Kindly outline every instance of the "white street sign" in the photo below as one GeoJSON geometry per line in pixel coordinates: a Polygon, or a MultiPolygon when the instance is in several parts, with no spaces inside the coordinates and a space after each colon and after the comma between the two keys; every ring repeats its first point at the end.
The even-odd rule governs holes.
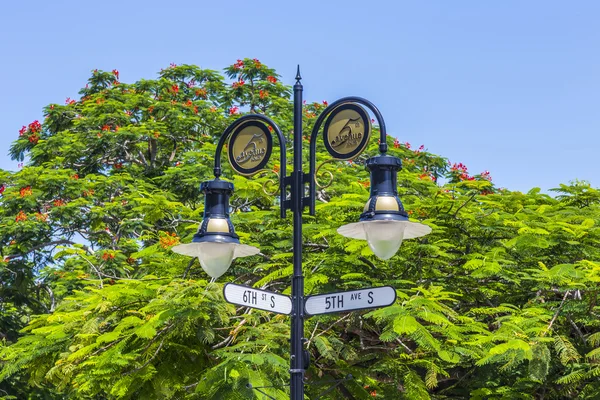
{"type": "Polygon", "coordinates": [[[229,283],[226,283],[223,290],[226,301],[230,303],[273,312],[281,314],[290,314],[292,310],[292,300],[287,296],[246,286],[229,283]]]}
{"type": "Polygon", "coordinates": [[[348,311],[360,309],[375,308],[388,306],[394,303],[396,299],[396,292],[394,288],[389,286],[370,288],[351,291],[333,293],[311,296],[307,297],[305,304],[305,313],[312,315],[348,311]]]}

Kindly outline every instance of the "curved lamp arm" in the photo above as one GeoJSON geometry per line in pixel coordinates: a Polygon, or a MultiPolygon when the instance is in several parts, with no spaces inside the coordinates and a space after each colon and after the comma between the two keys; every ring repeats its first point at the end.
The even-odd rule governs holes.
{"type": "MultiPolygon", "coordinates": [[[[219,179],[222,173],[221,162],[221,155],[222,149],[225,143],[238,126],[247,121],[256,120],[263,122],[272,128],[278,137],[280,148],[280,173],[282,177],[286,177],[286,143],[283,135],[279,127],[269,118],[261,114],[248,114],[241,117],[228,126],[219,139],[215,153],[214,163],[214,173],[215,179],[219,179]]],[[[280,178],[279,182],[280,198],[280,204],[284,203],[286,195],[284,180],[280,178]]],[[[285,208],[280,206],[280,214],[281,218],[285,218],[285,208]]]]}
{"type": "Polygon", "coordinates": [[[360,97],[351,96],[339,99],[328,106],[319,116],[313,128],[310,139],[310,171],[309,173],[311,178],[310,181],[310,214],[315,216],[316,196],[316,184],[314,176],[315,176],[316,160],[316,142],[321,126],[326,118],[334,109],[343,104],[350,103],[358,103],[366,107],[373,112],[378,123],[380,131],[380,135],[379,150],[382,155],[387,152],[386,129],[384,120],[378,108],[372,103],[370,101],[360,97]]]}

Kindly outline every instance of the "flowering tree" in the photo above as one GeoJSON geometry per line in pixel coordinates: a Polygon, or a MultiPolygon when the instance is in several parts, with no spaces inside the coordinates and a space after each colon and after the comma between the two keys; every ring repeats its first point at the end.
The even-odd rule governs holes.
{"type": "MultiPolygon", "coordinates": [[[[292,267],[291,219],[281,221],[271,192],[280,166],[271,160],[271,171],[246,180],[225,167],[224,176],[235,183],[232,219],[243,242],[261,248],[260,255],[238,260],[219,282],[209,282],[197,262],[172,253],[172,245],[190,241],[204,212],[198,184],[212,177],[213,155],[219,137],[227,125],[244,112],[259,113],[273,117],[290,140],[292,130],[290,88],[282,84],[276,72],[255,59],[243,59],[225,69],[224,75],[190,65],[172,65],[160,72],[157,79],[123,83],[118,70],[93,72],[79,99],[46,106],[44,122],[34,121],[22,127],[11,149],[11,156],[28,164],[16,173],[0,171],[0,332],[3,337],[0,396],[10,398],[262,398],[245,385],[273,387],[264,390],[274,398],[287,398],[289,317],[228,305],[222,297],[222,283],[233,281],[284,293],[289,292],[292,267]]],[[[582,181],[560,187],[553,198],[535,189],[526,194],[495,188],[488,171],[471,175],[466,167],[389,137],[390,152],[403,160],[404,168],[398,175],[400,195],[411,217],[432,226],[433,234],[404,244],[398,254],[386,262],[377,259],[364,242],[345,239],[335,232],[339,226],[356,219],[368,197],[369,181],[362,159],[324,164],[317,178],[322,185],[316,217],[307,217],[304,231],[306,292],[312,294],[390,284],[397,289],[398,299],[395,305],[377,310],[309,318],[305,332],[312,361],[306,377],[314,383],[354,375],[330,393],[333,398],[477,398],[598,398],[599,391],[597,295],[600,278],[600,193],[582,181]],[[329,173],[336,177],[329,187],[325,184],[329,173]]],[[[322,101],[304,104],[304,125],[307,133],[328,103],[322,101]]],[[[309,385],[310,399],[327,387],[309,385]]],[[[378,146],[374,139],[364,154],[376,155],[378,146]]],[[[318,162],[330,160],[319,143],[318,162]]]]}

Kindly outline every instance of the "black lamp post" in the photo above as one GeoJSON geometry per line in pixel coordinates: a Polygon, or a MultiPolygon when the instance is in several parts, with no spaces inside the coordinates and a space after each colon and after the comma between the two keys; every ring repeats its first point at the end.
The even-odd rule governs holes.
{"type": "Polygon", "coordinates": [[[370,118],[361,105],[369,109],[377,120],[380,130],[380,155],[368,159],[366,164],[371,176],[371,190],[370,197],[358,221],[338,228],[339,233],[350,238],[367,240],[374,253],[382,259],[388,259],[396,253],[403,239],[414,238],[428,234],[432,230],[428,226],[410,221],[397,194],[397,171],[401,169],[401,161],[396,157],[387,155],[386,132],[384,121],[379,111],[370,101],[357,97],[345,97],[329,105],[318,118],[312,132],[310,141],[309,174],[304,173],[302,162],[302,92],[301,77],[298,69],[294,91],[293,170],[290,176],[286,176],[286,143],[279,127],[269,118],[259,114],[248,114],[238,119],[225,130],[218,143],[215,156],[214,180],[202,183],[201,189],[205,195],[205,207],[204,218],[192,242],[174,247],[174,252],[199,258],[202,268],[215,279],[225,273],[234,258],[258,254],[257,248],[240,243],[229,217],[229,198],[233,191],[233,184],[220,180],[221,170],[221,152],[226,140],[231,137],[229,144],[229,158],[233,168],[241,174],[251,175],[259,171],[268,161],[272,148],[272,139],[266,125],[271,127],[278,137],[280,146],[280,216],[285,218],[286,210],[291,210],[293,214],[293,258],[291,330],[290,399],[295,400],[304,400],[304,375],[309,363],[307,352],[304,348],[304,329],[305,311],[304,278],[302,271],[302,216],[304,208],[308,207],[311,215],[315,215],[316,191],[315,171],[316,159],[316,141],[320,129],[325,121],[324,136],[325,146],[334,159],[344,160],[356,157],[366,146],[370,137],[370,118]]]}

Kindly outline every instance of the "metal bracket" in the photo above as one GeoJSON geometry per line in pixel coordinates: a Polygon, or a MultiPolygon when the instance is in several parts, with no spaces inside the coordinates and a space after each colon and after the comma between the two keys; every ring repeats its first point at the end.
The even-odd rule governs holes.
{"type": "MultiPolygon", "coordinates": [[[[310,183],[311,179],[311,175],[307,173],[303,173],[302,176],[302,206],[301,206],[303,210],[308,207],[311,208],[315,200],[310,196],[303,196],[306,192],[306,185],[310,183]]],[[[289,187],[290,192],[292,189],[293,180],[292,175],[282,178],[283,184],[283,189],[286,193],[289,187]]],[[[283,201],[282,206],[285,210],[292,210],[292,204],[291,199],[287,199],[283,201]]]]}

